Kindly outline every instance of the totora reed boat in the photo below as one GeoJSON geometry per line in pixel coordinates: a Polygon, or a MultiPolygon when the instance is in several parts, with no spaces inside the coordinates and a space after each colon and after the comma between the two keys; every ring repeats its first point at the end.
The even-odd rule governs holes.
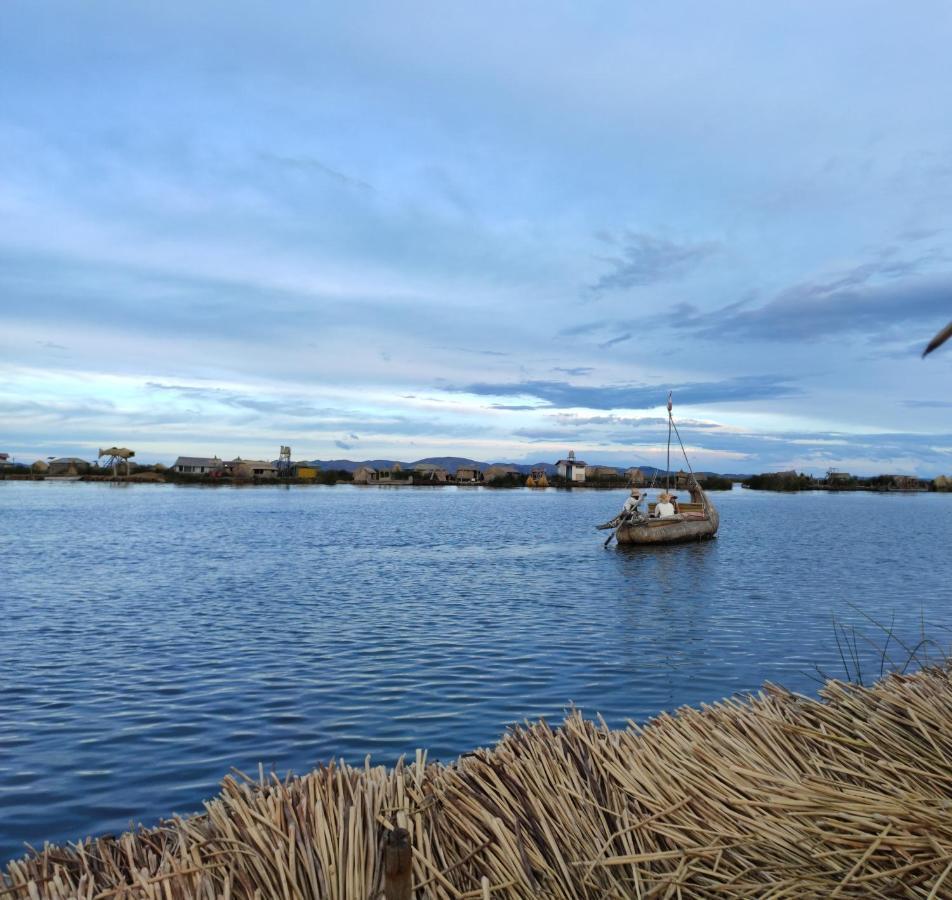
{"type": "Polygon", "coordinates": [[[613,536],[619,545],[633,545],[672,544],[698,541],[715,537],[719,525],[719,515],[717,509],[707,496],[695,477],[673,418],[671,394],[668,399],[668,456],[666,476],[666,488],[670,478],[670,448],[672,431],[676,435],[688,468],[691,502],[680,503],[676,514],[660,518],[655,516],[657,504],[649,504],[647,516],[636,510],[630,513],[624,511],[609,522],[596,526],[598,530],[615,529],[605,542],[606,548],[613,536]]]}

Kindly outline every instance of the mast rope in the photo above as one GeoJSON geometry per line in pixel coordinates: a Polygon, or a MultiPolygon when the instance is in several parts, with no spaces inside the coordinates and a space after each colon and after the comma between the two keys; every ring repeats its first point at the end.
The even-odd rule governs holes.
{"type": "Polygon", "coordinates": [[[699,489],[705,511],[707,511],[707,498],[705,492],[701,489],[688,458],[676,424],[673,421],[673,416],[670,421],[673,426],[687,466],[693,483],[699,489]]]}

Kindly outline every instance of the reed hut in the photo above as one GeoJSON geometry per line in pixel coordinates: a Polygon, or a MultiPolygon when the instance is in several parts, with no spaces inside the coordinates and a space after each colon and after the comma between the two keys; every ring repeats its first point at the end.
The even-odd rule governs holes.
{"type": "Polygon", "coordinates": [[[830,681],[817,701],[768,684],[757,696],[659,715],[645,725],[616,730],[573,712],[558,729],[543,722],[512,729],[494,748],[476,751],[449,765],[429,762],[424,751],[392,768],[328,764],[298,778],[228,776],[201,816],[172,819],[152,828],[39,850],[9,864],[0,886],[3,900],[245,898],[451,900],[643,898],[949,898],[952,894],[952,672],[944,667],[888,677],[871,687],[830,681]]]}
{"type": "Polygon", "coordinates": [[[86,474],[90,472],[91,467],[90,463],[85,460],[74,457],[55,458],[49,463],[48,474],[52,476],[68,476],[73,477],[86,474]]]}

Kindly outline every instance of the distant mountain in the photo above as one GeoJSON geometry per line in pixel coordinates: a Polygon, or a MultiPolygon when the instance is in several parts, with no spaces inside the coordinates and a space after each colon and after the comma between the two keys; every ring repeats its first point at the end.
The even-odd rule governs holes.
{"type": "MultiPolygon", "coordinates": [[[[383,469],[390,469],[399,461],[378,459],[363,461],[355,461],[343,459],[335,460],[312,460],[307,462],[307,465],[320,467],[324,471],[338,470],[341,471],[354,472],[359,468],[363,466],[368,466],[378,470],[383,469]]],[[[410,464],[404,463],[399,464],[405,468],[408,468],[410,464]]]]}
{"type": "MultiPolygon", "coordinates": [[[[306,464],[320,467],[323,471],[340,470],[352,473],[364,465],[378,470],[392,469],[398,463],[404,469],[411,469],[420,464],[432,465],[444,468],[452,475],[460,468],[474,468],[484,471],[494,465],[510,466],[522,474],[528,475],[533,469],[541,469],[548,475],[556,474],[556,466],[548,461],[531,464],[500,462],[487,463],[463,457],[447,456],[449,457],[429,457],[410,462],[387,459],[378,459],[355,461],[346,459],[326,460],[311,460],[306,464]]],[[[648,480],[663,478],[666,470],[646,465],[638,466],[648,480]]],[[[617,466],[618,471],[622,473],[630,466],[617,466]]],[[[698,476],[716,474],[708,472],[697,472],[698,476]]],[[[737,478],[742,477],[731,475],[726,477],[737,478]]]]}
{"type": "Polygon", "coordinates": [[[483,472],[489,464],[467,458],[457,457],[428,457],[412,463],[407,463],[403,464],[405,468],[411,468],[419,464],[423,464],[436,466],[444,468],[451,474],[455,474],[459,468],[476,468],[483,472]]]}
{"type": "MultiPolygon", "coordinates": [[[[503,463],[486,463],[462,457],[429,457],[413,461],[402,461],[378,459],[373,460],[355,461],[343,459],[331,460],[309,460],[310,465],[318,466],[323,470],[340,470],[353,472],[364,465],[376,469],[390,469],[398,463],[404,469],[411,469],[420,464],[436,466],[444,468],[451,474],[455,474],[459,468],[475,468],[483,472],[491,465],[510,465],[527,475],[534,466],[503,463]]],[[[554,472],[554,467],[550,464],[538,464],[548,471],[554,472]]]]}

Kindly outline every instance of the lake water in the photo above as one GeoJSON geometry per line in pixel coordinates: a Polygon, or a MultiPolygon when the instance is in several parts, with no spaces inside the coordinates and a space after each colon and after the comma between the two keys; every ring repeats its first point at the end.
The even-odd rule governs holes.
{"type": "MultiPolygon", "coordinates": [[[[767,679],[813,693],[814,665],[842,674],[831,617],[862,624],[859,608],[914,641],[925,619],[931,636],[948,646],[952,616],[952,495],[776,494],[741,491],[712,495],[721,512],[721,536],[703,544],[654,549],[602,547],[605,534],[592,529],[619,509],[624,492],[320,487],[220,489],[6,481],[0,492],[0,861],[23,852],[23,842],[62,841],[196,810],[231,767],[303,771],[332,757],[387,762],[423,746],[443,760],[494,741],[510,722],[542,716],[556,719],[572,703],[615,724],[757,688],[767,679]]],[[[880,654],[859,638],[865,676],[879,672],[880,654]]],[[[867,623],[862,633],[882,644],[883,636],[867,623]]]]}

